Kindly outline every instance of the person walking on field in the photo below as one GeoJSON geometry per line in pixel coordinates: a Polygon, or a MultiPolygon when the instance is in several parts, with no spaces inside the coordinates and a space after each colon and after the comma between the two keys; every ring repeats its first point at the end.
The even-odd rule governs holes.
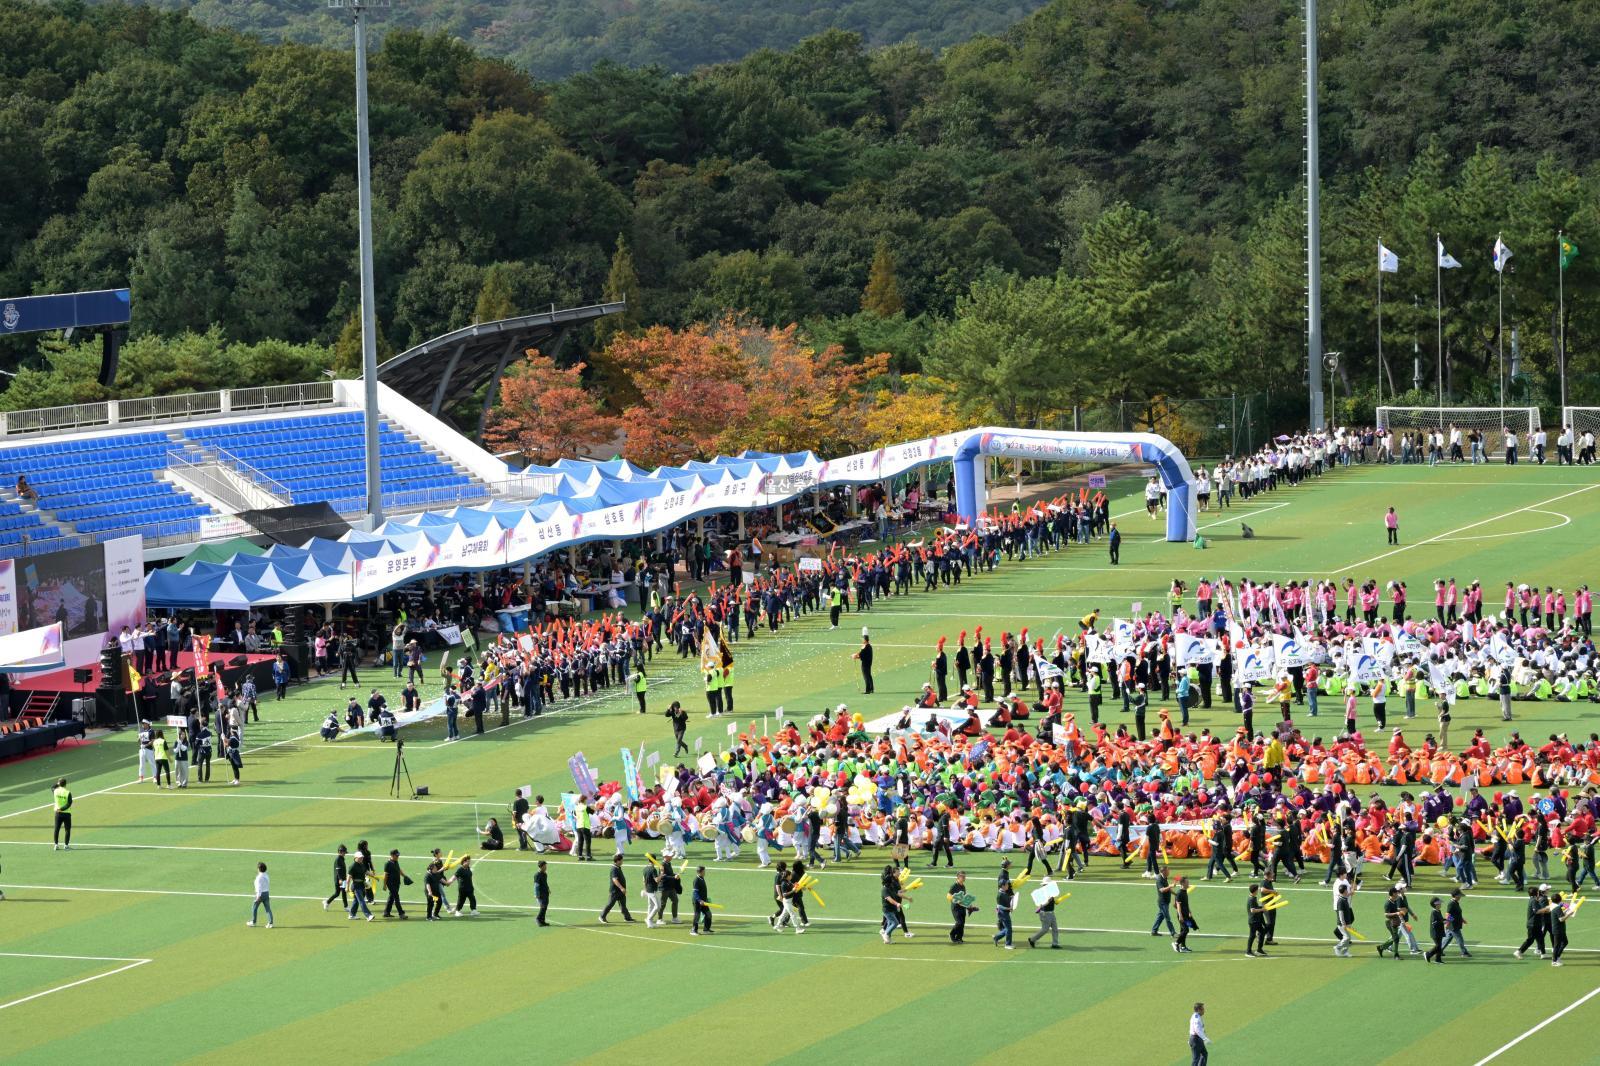
{"type": "Polygon", "coordinates": [[[1384,519],[1385,526],[1387,533],[1387,544],[1398,545],[1398,518],[1394,507],[1389,507],[1384,519]]]}
{"type": "Polygon", "coordinates": [[[258,862],[256,876],[254,880],[254,895],[250,919],[246,926],[254,927],[260,910],[265,909],[267,919],[266,928],[273,928],[274,921],[270,901],[270,883],[267,871],[267,865],[263,862],[258,862]]]}

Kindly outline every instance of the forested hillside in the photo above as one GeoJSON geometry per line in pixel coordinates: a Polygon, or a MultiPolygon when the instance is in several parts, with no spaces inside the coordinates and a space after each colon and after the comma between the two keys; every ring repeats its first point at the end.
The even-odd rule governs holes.
{"type": "MultiPolygon", "coordinates": [[[[835,28],[857,33],[871,46],[913,41],[935,50],[982,34],[1000,33],[1040,5],[1042,0],[801,0],[550,0],[537,4],[504,0],[401,0],[382,16],[382,24],[456,36],[487,55],[503,58],[543,79],[558,79],[608,61],[631,66],[658,65],[676,72],[737,60],[761,48],[789,48],[804,38],[835,28]]],[[[344,42],[349,32],[342,19],[332,17],[321,0],[147,0],[162,7],[189,11],[205,24],[283,41],[324,44],[344,42]]]]}
{"type": "MultiPolygon", "coordinates": [[[[1074,405],[1300,387],[1304,343],[1299,5],[1278,0],[1056,0],[1007,32],[935,52],[907,43],[876,50],[840,31],[686,75],[611,65],[546,83],[443,37],[390,29],[372,62],[380,324],[393,350],[484,316],[628,295],[631,314],[596,340],[589,373],[613,407],[629,398],[629,372],[598,349],[614,328],[681,327],[736,311],[772,328],[798,322],[811,344],[837,344],[847,360],[888,353],[887,389],[1015,418],[1044,417],[1074,405]]],[[[217,342],[334,345],[355,310],[353,80],[350,50],[265,44],[148,7],[0,2],[0,109],[5,197],[0,203],[0,291],[18,293],[132,284],[136,333],[161,338],[216,329],[217,342]]],[[[1409,389],[1411,340],[1433,366],[1434,233],[1465,266],[1444,275],[1444,362],[1456,397],[1485,397],[1497,386],[1496,279],[1488,254],[1498,233],[1515,252],[1506,281],[1507,326],[1518,325],[1523,389],[1544,397],[1553,365],[1558,229],[1581,248],[1564,275],[1575,398],[1599,403],[1600,177],[1600,6],[1548,0],[1331,0],[1323,23],[1326,346],[1345,352],[1345,392],[1376,387],[1375,278],[1378,240],[1401,255],[1400,271],[1384,280],[1393,385],[1409,389]]],[[[2,401],[12,407],[96,395],[80,373],[20,377],[2,401]]]]}

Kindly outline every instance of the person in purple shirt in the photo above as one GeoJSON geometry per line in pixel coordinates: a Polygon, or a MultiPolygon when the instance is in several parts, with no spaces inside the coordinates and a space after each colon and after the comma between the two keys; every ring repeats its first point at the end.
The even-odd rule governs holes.
{"type": "Polygon", "coordinates": [[[1523,803],[1515,792],[1506,792],[1502,802],[1502,808],[1504,816],[1507,821],[1514,821],[1523,814],[1525,808],[1523,803]]]}

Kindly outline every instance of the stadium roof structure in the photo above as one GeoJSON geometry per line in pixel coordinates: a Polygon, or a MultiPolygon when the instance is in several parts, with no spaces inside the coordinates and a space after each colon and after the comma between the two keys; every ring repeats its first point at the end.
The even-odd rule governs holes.
{"type": "Polygon", "coordinates": [[[554,356],[572,329],[626,309],[625,301],[581,307],[557,310],[471,325],[431,339],[384,362],[379,368],[378,379],[438,417],[442,411],[474,393],[487,382],[489,386],[479,420],[479,432],[498,389],[499,380],[514,357],[532,347],[554,356]]]}

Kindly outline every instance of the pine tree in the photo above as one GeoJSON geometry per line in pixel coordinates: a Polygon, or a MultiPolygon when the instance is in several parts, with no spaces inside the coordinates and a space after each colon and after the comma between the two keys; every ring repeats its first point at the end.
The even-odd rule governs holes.
{"type": "MultiPolygon", "coordinates": [[[[333,347],[333,369],[336,378],[355,379],[362,377],[361,315],[358,309],[347,321],[333,347]]],[[[381,365],[395,354],[380,326],[375,324],[377,362],[381,365]]]]}
{"type": "Polygon", "coordinates": [[[862,301],[862,310],[886,318],[902,312],[904,307],[895,272],[895,262],[886,240],[880,239],[876,247],[862,301]]]}
{"type": "Polygon", "coordinates": [[[492,322],[512,317],[516,314],[512,291],[504,269],[500,264],[494,264],[487,269],[475,306],[474,323],[492,322]]]}
{"type": "Polygon", "coordinates": [[[631,252],[625,236],[619,235],[602,296],[606,302],[624,302],[628,305],[622,312],[596,320],[596,347],[604,348],[617,334],[632,334],[638,331],[643,321],[640,294],[640,282],[631,252]]]}

